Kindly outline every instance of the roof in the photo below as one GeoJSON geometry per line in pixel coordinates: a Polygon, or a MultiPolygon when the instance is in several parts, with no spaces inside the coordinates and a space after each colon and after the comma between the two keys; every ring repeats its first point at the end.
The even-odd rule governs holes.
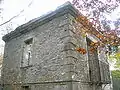
{"type": "Polygon", "coordinates": [[[63,15],[69,13],[74,16],[76,16],[78,12],[77,11],[75,8],[70,2],[66,2],[66,3],[60,6],[54,11],[40,17],[34,19],[18,27],[13,31],[9,33],[4,36],[3,37],[2,39],[6,42],[10,41],[10,40],[19,36],[36,28],[48,22],[49,21],[50,21],[55,18],[63,15]]]}

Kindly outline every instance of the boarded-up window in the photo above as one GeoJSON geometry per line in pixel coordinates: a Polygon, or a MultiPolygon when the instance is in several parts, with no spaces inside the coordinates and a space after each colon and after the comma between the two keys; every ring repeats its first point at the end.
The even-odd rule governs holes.
{"type": "Polygon", "coordinates": [[[92,41],[91,40],[87,38],[87,43],[88,51],[88,55],[89,69],[90,81],[92,82],[96,82],[97,84],[97,82],[106,84],[110,83],[110,78],[109,63],[107,62],[107,58],[106,58],[104,53],[103,52],[98,54],[97,48],[96,50],[95,48],[93,53],[91,53],[90,48],[95,47],[90,45],[90,44],[92,41]],[[99,55],[99,59],[98,57],[99,55]]]}
{"type": "Polygon", "coordinates": [[[101,82],[104,83],[110,83],[111,79],[110,81],[110,74],[109,65],[106,54],[105,53],[105,52],[107,48],[105,47],[100,47],[99,50],[100,51],[98,55],[99,59],[100,72],[101,78],[101,82]]]}
{"type": "Polygon", "coordinates": [[[90,48],[92,48],[92,46],[90,45],[92,41],[91,40],[87,38],[87,42],[88,52],[88,57],[89,67],[89,71],[90,81],[93,82],[99,82],[100,80],[100,71],[99,62],[98,58],[97,49],[94,49],[94,52],[91,53],[90,48]]]}
{"type": "Polygon", "coordinates": [[[101,82],[104,83],[111,83],[110,77],[109,64],[104,62],[100,61],[100,68],[101,78],[101,82]]]}
{"type": "Polygon", "coordinates": [[[24,42],[25,44],[23,49],[23,53],[22,66],[23,67],[29,66],[31,64],[32,54],[32,46],[33,38],[31,38],[29,39],[24,42]]]}

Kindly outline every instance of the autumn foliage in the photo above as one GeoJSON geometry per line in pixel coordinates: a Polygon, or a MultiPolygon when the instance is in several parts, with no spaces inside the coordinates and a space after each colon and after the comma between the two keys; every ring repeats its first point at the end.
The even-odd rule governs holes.
{"type": "MultiPolygon", "coordinates": [[[[110,30],[108,31],[102,30],[102,28],[100,24],[96,22],[97,23],[92,23],[95,21],[90,22],[89,18],[88,20],[87,17],[81,14],[78,14],[78,15],[75,20],[77,21],[77,24],[75,28],[80,30],[81,34],[84,34],[81,36],[85,36],[88,35],[88,34],[96,37],[97,39],[98,37],[98,41],[96,42],[91,42],[90,46],[93,47],[89,50],[92,52],[95,52],[93,51],[99,47],[112,46],[119,46],[120,44],[120,38],[118,37],[116,32],[115,31],[115,30],[110,31],[110,30]],[[79,24],[82,24],[82,27],[79,28],[79,24]]],[[[80,47],[80,48],[75,49],[82,54],[86,54],[86,50],[80,47]]]]}
{"type": "Polygon", "coordinates": [[[76,47],[76,51],[77,51],[82,54],[86,54],[88,52],[83,48],[79,48],[81,47],[77,48],[76,47]]]}
{"type": "MultiPolygon", "coordinates": [[[[79,29],[83,31],[80,32],[85,35],[82,36],[89,34],[90,35],[92,35],[98,38],[99,40],[96,42],[91,42],[90,46],[92,47],[90,50],[92,53],[94,50],[95,49],[99,46],[101,47],[110,46],[118,46],[120,43],[120,39],[115,32],[111,31],[101,31],[97,28],[101,28],[99,27],[101,26],[97,27],[91,22],[87,19],[87,17],[80,15],[78,15],[76,19],[77,23],[81,23],[83,26],[83,27],[79,29]]],[[[86,52],[83,48],[80,48],[76,50],[78,51],[82,54],[85,54],[86,52]]]]}

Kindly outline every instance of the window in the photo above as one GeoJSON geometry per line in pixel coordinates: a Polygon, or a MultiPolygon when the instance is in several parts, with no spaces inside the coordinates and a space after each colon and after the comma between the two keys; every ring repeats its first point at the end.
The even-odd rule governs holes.
{"type": "Polygon", "coordinates": [[[30,90],[30,87],[28,86],[22,86],[22,90],[30,90]]]}
{"type": "Polygon", "coordinates": [[[90,44],[93,42],[88,38],[87,37],[87,41],[88,55],[88,59],[89,67],[89,71],[90,81],[95,82],[101,81],[100,80],[100,73],[99,62],[98,58],[97,49],[95,49],[93,53],[91,53],[90,48],[92,48],[92,46],[90,44]]]}
{"type": "Polygon", "coordinates": [[[32,46],[33,38],[31,38],[25,41],[24,42],[23,55],[22,63],[22,67],[25,67],[30,65],[31,64],[32,54],[32,46]]]}

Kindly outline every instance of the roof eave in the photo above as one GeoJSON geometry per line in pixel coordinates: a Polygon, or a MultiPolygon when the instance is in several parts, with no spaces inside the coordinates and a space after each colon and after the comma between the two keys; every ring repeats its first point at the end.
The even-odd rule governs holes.
{"type": "Polygon", "coordinates": [[[78,12],[75,8],[70,2],[67,2],[64,4],[59,8],[58,8],[54,11],[48,14],[41,17],[40,16],[38,20],[37,18],[30,21],[29,22],[18,27],[13,31],[9,33],[4,36],[3,37],[2,39],[6,42],[10,41],[10,40],[19,36],[32,30],[46,23],[47,22],[48,22],[55,18],[63,15],[68,13],[74,16],[75,17],[78,13],[78,12]]]}

